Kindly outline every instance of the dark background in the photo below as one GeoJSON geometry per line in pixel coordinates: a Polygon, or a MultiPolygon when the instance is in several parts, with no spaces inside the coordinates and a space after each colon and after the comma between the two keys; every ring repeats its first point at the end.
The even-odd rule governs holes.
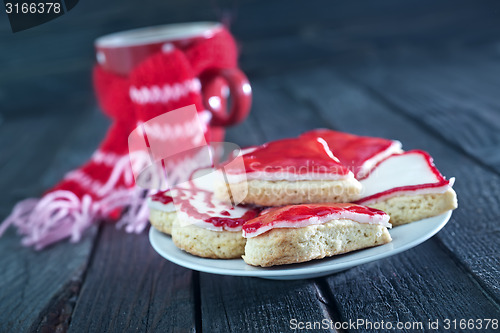
{"type": "Polygon", "coordinates": [[[221,21],[229,25],[241,47],[241,66],[250,78],[277,73],[322,62],[328,62],[341,65],[383,58],[386,51],[405,53],[411,58],[413,54],[454,55],[468,54],[473,50],[481,49],[492,58],[500,60],[500,2],[493,0],[440,0],[322,1],[153,1],[115,0],[111,1],[81,0],[75,8],[61,17],[35,28],[13,34],[10,29],[6,14],[0,12],[0,113],[7,118],[28,114],[55,113],[80,113],[94,106],[90,75],[94,60],[93,42],[98,36],[122,30],[168,23],[202,20],[221,21]]]}

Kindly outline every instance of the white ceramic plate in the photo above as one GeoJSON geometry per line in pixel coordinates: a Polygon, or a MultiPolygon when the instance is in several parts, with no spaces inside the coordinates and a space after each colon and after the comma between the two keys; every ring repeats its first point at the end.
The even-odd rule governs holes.
{"type": "Polygon", "coordinates": [[[264,268],[247,265],[242,259],[233,259],[229,260],[200,258],[189,254],[177,248],[173,243],[170,236],[164,234],[151,227],[149,234],[150,241],[154,249],[162,256],[168,260],[181,266],[202,272],[223,275],[257,277],[269,279],[284,280],[304,279],[318,277],[327,275],[351,268],[355,266],[385,258],[402,252],[418,245],[430,238],[445,226],[451,216],[451,210],[445,214],[394,228],[389,231],[393,240],[388,244],[319,260],[315,260],[304,263],[264,268]]]}

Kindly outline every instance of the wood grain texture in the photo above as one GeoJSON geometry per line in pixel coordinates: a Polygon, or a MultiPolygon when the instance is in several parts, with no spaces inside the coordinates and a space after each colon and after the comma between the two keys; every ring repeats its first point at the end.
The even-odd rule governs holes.
{"type": "Polygon", "coordinates": [[[388,48],[397,49],[411,45],[421,49],[434,50],[441,49],[453,49],[458,52],[466,51],[471,43],[477,45],[498,37],[499,29],[496,23],[499,17],[498,11],[494,8],[499,4],[492,1],[480,1],[476,2],[458,1],[453,2],[399,1],[385,0],[372,3],[366,2],[361,6],[356,2],[288,1],[285,9],[280,1],[242,3],[232,28],[242,43],[242,67],[250,73],[265,76],[271,73],[277,74],[309,64],[343,61],[349,62],[388,48]],[[252,24],[258,20],[259,24],[252,24]]]}
{"type": "MultiPolygon", "coordinates": [[[[316,0],[308,2],[298,0],[288,1],[285,9],[281,1],[236,1],[230,0],[202,2],[192,0],[138,4],[134,2],[114,0],[104,3],[94,0],[80,2],[74,10],[51,22],[26,31],[21,34],[11,34],[7,22],[0,27],[0,63],[4,64],[0,82],[0,103],[6,107],[1,111],[13,115],[19,112],[26,112],[31,107],[53,104],[55,99],[71,100],[78,97],[91,98],[90,69],[95,62],[93,43],[99,36],[123,30],[169,23],[207,20],[224,22],[230,25],[241,46],[241,66],[250,74],[266,75],[312,63],[354,59],[364,54],[387,48],[411,45],[426,49],[447,48],[463,51],[474,45],[496,42],[500,28],[497,24],[499,4],[495,1],[487,0],[470,1],[464,0],[421,1],[417,0],[406,1],[388,0],[359,4],[347,1],[316,0]],[[37,96],[30,99],[24,96],[37,96]]],[[[43,112],[54,112],[50,109],[43,112]]]]}
{"type": "MultiPolygon", "coordinates": [[[[96,230],[92,228],[79,244],[63,242],[40,252],[21,246],[19,237],[11,228],[0,240],[0,268],[0,308],[3,318],[0,322],[0,332],[26,332],[46,329],[50,331],[63,330],[67,328],[74,303],[88,260],[96,230]]],[[[0,143],[5,153],[0,155],[0,188],[11,189],[2,193],[0,217],[1,221],[9,213],[15,201],[36,196],[44,189],[39,180],[43,178],[50,179],[52,183],[57,180],[49,176],[48,169],[64,141],[60,138],[66,136],[74,142],[78,139],[69,135],[75,124],[75,120],[68,116],[64,117],[49,117],[8,120],[1,125],[0,143]]],[[[62,161],[63,166],[69,166],[62,161]]]]}
{"type": "Polygon", "coordinates": [[[367,66],[361,66],[349,72],[359,83],[365,85],[374,96],[395,106],[410,118],[421,124],[456,147],[500,173],[500,103],[498,99],[498,87],[500,87],[500,66],[497,61],[481,55],[457,58],[457,56],[443,59],[414,59],[385,61],[367,66]]]}
{"type": "Polygon", "coordinates": [[[3,318],[0,322],[0,332],[30,332],[44,328],[54,332],[56,328],[66,330],[73,306],[73,300],[77,296],[82,276],[85,270],[92,247],[96,229],[91,229],[79,244],[64,242],[40,252],[22,246],[19,239],[13,230],[9,230],[0,241],[0,250],[2,254],[0,258],[0,308],[3,318]]]}
{"type": "MultiPolygon", "coordinates": [[[[439,246],[439,242],[429,241],[420,246],[390,258],[375,263],[357,267],[343,273],[337,274],[326,279],[336,306],[339,310],[343,319],[347,321],[362,319],[373,322],[391,322],[396,328],[397,322],[415,325],[422,322],[422,328],[414,326],[395,329],[399,332],[414,332],[429,331],[428,322],[438,319],[441,324],[439,331],[444,331],[444,319],[471,319],[498,318],[500,314],[500,307],[488,298],[462,268],[457,266],[439,246]]],[[[375,332],[382,331],[362,325],[359,331],[364,332],[375,332]]],[[[489,328],[489,332],[496,331],[489,328]]]]}
{"type": "Polygon", "coordinates": [[[498,248],[500,237],[497,220],[500,215],[499,195],[500,187],[500,179],[498,175],[476,164],[473,160],[451,148],[423,127],[410,121],[396,110],[391,110],[357,85],[344,80],[339,73],[323,69],[293,74],[287,80],[290,92],[299,98],[309,100],[320,117],[330,119],[328,123],[330,127],[357,134],[378,136],[401,140],[404,149],[413,149],[418,148],[426,150],[435,158],[435,163],[444,175],[455,176],[457,180],[454,187],[457,192],[459,200],[459,208],[454,212],[451,220],[445,229],[440,232],[437,237],[444,245],[452,260],[456,260],[498,302],[500,295],[498,284],[500,278],[498,248]],[[294,84],[298,76],[306,83],[298,87],[294,84]]]}
{"type": "Polygon", "coordinates": [[[128,234],[123,230],[116,230],[115,226],[107,224],[103,226],[92,262],[89,267],[71,321],[69,332],[129,332],[133,331],[148,332],[189,332],[195,330],[195,308],[193,272],[169,262],[158,255],[149,244],[147,232],[140,234],[128,234]]]}
{"type": "Polygon", "coordinates": [[[294,99],[286,92],[279,76],[274,79],[269,79],[265,78],[257,79],[252,82],[253,91],[255,95],[254,105],[250,114],[252,126],[256,132],[261,134],[257,141],[252,144],[262,144],[268,141],[297,136],[306,130],[319,127],[325,126],[322,120],[312,113],[309,104],[294,99]]]}
{"type": "MultiPolygon", "coordinates": [[[[201,304],[203,332],[262,332],[263,328],[267,332],[286,332],[291,330],[290,322],[293,318],[299,321],[316,321],[320,322],[324,319],[330,320],[330,316],[324,304],[325,300],[312,280],[287,281],[276,281],[253,278],[219,276],[202,273],[200,277],[201,304]]],[[[331,330],[323,330],[327,332],[331,330]]]]}
{"type": "Polygon", "coordinates": [[[500,187],[499,177],[469,157],[481,157],[490,168],[499,171],[498,138],[498,47],[500,2],[487,0],[402,1],[390,0],[363,3],[321,0],[307,1],[240,1],[140,3],[118,0],[104,2],[82,1],[69,14],[49,23],[14,36],[4,24],[0,29],[0,61],[3,65],[0,80],[0,175],[1,200],[0,217],[4,217],[18,199],[37,195],[58,180],[63,173],[85,161],[100,141],[108,124],[99,113],[81,114],[94,102],[90,78],[94,61],[93,40],[100,35],[131,28],[184,21],[219,20],[230,23],[242,53],[240,65],[250,77],[254,88],[254,111],[245,123],[228,131],[228,140],[246,146],[294,135],[311,128],[329,127],[356,133],[400,139],[406,147],[430,150],[444,174],[456,177],[460,206],[447,227],[432,240],[404,254],[319,280],[282,282],[199,274],[165,261],[153,252],[145,235],[128,235],[108,224],[102,228],[91,258],[96,230],[91,230],[83,242],[75,245],[63,243],[39,253],[21,247],[12,229],[0,242],[0,331],[67,331],[111,331],[289,331],[289,319],[308,320],[363,318],[378,320],[425,320],[439,316],[498,316],[499,284],[498,228],[500,187]],[[340,72],[351,81],[328,69],[340,63],[348,65],[340,72]],[[296,69],[318,65],[319,69],[297,73],[296,69]],[[477,57],[488,48],[490,58],[477,57]],[[463,56],[438,59],[451,54],[463,56]]]}
{"type": "MultiPolygon", "coordinates": [[[[265,328],[266,332],[284,332],[290,330],[290,320],[309,321],[333,320],[324,304],[325,300],[314,280],[294,281],[275,281],[252,278],[245,278],[200,274],[201,311],[202,325],[202,332],[258,332],[265,328]]],[[[252,81],[253,92],[255,96],[253,110],[248,120],[237,128],[229,131],[227,140],[243,146],[261,144],[267,141],[296,135],[309,126],[319,126],[315,118],[306,113],[296,112],[300,110],[305,111],[306,107],[291,100],[279,86],[270,84],[266,79],[252,81]]]]}
{"type": "Polygon", "coordinates": [[[36,117],[24,119],[8,120],[2,126],[0,134],[0,142],[3,152],[0,156],[0,171],[2,176],[0,180],[0,187],[10,190],[1,194],[2,200],[1,206],[3,214],[7,215],[15,202],[30,196],[35,196],[44,190],[39,183],[39,178],[45,173],[62,142],[59,138],[66,136],[75,125],[75,121],[69,116],[63,117],[53,116],[51,117],[36,117]]]}
{"type": "Polygon", "coordinates": [[[100,110],[93,106],[84,109],[83,114],[75,120],[78,124],[72,131],[65,136],[60,136],[60,147],[55,153],[47,171],[39,181],[44,188],[50,187],[56,182],[61,179],[62,175],[86,163],[98,147],[100,143],[105,136],[111,122],[100,110]]]}

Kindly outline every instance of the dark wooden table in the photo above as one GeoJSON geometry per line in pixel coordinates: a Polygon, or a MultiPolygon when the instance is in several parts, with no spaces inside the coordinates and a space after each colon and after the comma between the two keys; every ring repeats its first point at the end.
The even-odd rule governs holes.
{"type": "MultiPolygon", "coordinates": [[[[68,171],[86,160],[99,143],[109,123],[97,110],[90,83],[90,71],[93,61],[92,39],[106,33],[146,25],[193,20],[231,20],[233,32],[241,44],[241,66],[249,76],[255,93],[252,114],[243,124],[229,130],[226,140],[245,146],[296,135],[311,128],[326,127],[358,134],[400,139],[406,149],[420,148],[430,152],[441,171],[448,176],[455,176],[459,205],[447,226],[436,237],[404,253],[323,278],[294,281],[270,281],[261,279],[211,275],[182,268],[161,258],[151,247],[146,234],[128,234],[107,223],[92,228],[78,245],[64,242],[40,252],[20,246],[15,230],[10,229],[0,241],[0,332],[128,332],[132,331],[289,332],[291,320],[347,322],[362,319],[373,322],[412,323],[440,320],[440,331],[444,331],[443,320],[499,319],[500,315],[500,48],[500,3],[493,1],[316,1],[279,1],[207,2],[181,1],[177,3],[81,0],[74,10],[53,22],[18,34],[10,33],[5,15],[0,14],[0,217],[4,218],[17,200],[38,195],[68,171]]],[[[447,332],[463,331],[458,327],[447,332]]]]}

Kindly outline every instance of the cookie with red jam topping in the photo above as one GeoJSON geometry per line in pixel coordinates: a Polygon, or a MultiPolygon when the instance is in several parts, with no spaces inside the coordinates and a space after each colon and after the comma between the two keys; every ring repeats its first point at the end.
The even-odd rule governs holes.
{"type": "Polygon", "coordinates": [[[260,210],[252,207],[237,206],[233,206],[215,199],[213,192],[199,190],[192,192],[184,190],[177,194],[176,201],[177,209],[177,217],[173,225],[172,232],[172,238],[175,245],[189,253],[202,257],[223,259],[240,258],[244,253],[245,240],[242,236],[242,225],[257,216],[260,210]]]}
{"type": "Polygon", "coordinates": [[[324,204],[313,204],[293,205],[272,209],[268,212],[248,222],[243,225],[243,235],[247,241],[243,258],[247,264],[265,267],[304,262],[388,243],[392,240],[387,228],[391,227],[388,214],[376,209],[353,204],[339,203],[326,203],[324,204]]]}
{"type": "MultiPolygon", "coordinates": [[[[265,206],[278,206],[292,204],[330,202],[348,202],[358,199],[362,187],[349,169],[341,164],[338,159],[331,151],[328,145],[322,138],[311,137],[313,138],[298,138],[278,140],[242,150],[243,167],[239,165],[230,166],[225,168],[225,175],[231,192],[235,197],[243,198],[243,203],[265,206]]],[[[227,191],[226,184],[221,184],[216,190],[216,194],[219,198],[223,198],[227,191]]]]}
{"type": "Polygon", "coordinates": [[[161,192],[151,197],[149,203],[151,224],[160,231],[167,233],[171,233],[174,244],[179,248],[194,255],[202,257],[220,259],[240,258],[243,254],[246,241],[242,236],[242,225],[249,220],[257,216],[260,212],[259,208],[244,206],[234,206],[216,199],[212,189],[215,180],[213,170],[207,170],[205,176],[201,173],[195,175],[193,180],[179,185],[167,192],[161,192]]]}
{"type": "Polygon", "coordinates": [[[397,155],[393,155],[378,163],[368,176],[360,181],[363,186],[362,198],[356,203],[383,210],[389,214],[391,223],[395,226],[442,214],[447,211],[457,208],[457,199],[456,194],[452,187],[454,182],[454,178],[447,180],[434,165],[432,157],[426,152],[419,150],[412,150],[397,155]]]}
{"type": "Polygon", "coordinates": [[[426,152],[420,151],[403,152],[400,141],[361,136],[325,129],[318,129],[304,133],[300,137],[309,138],[318,137],[324,139],[333,153],[343,165],[350,168],[362,185],[361,199],[355,202],[382,210],[391,216],[391,223],[395,226],[404,224],[430,217],[439,215],[447,211],[457,208],[456,194],[452,188],[454,179],[447,180],[442,176],[433,163],[432,159],[426,152]]]}
{"type": "Polygon", "coordinates": [[[171,235],[173,222],[176,217],[176,211],[170,191],[160,191],[155,194],[151,195],[148,199],[149,213],[149,218],[151,225],[160,231],[166,234],[171,235]]]}
{"type": "Polygon", "coordinates": [[[299,137],[304,138],[322,138],[328,145],[333,154],[337,157],[342,164],[347,167],[353,172],[356,179],[363,179],[368,175],[375,165],[384,159],[394,154],[403,153],[402,144],[396,140],[390,140],[382,138],[361,136],[351,134],[327,129],[316,129],[304,133],[299,137]]]}

